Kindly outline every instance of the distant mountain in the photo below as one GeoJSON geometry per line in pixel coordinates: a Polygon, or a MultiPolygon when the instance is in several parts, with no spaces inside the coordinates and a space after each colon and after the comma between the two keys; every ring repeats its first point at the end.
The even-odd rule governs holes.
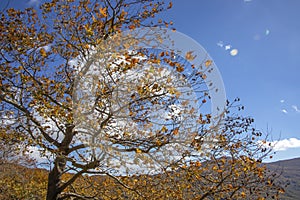
{"type": "Polygon", "coordinates": [[[285,194],[283,195],[281,199],[286,200],[300,200],[300,158],[294,158],[296,159],[284,160],[266,164],[267,165],[269,169],[274,170],[278,172],[282,172],[282,174],[280,178],[280,181],[284,182],[288,182],[289,184],[285,190],[286,190],[285,194]]]}

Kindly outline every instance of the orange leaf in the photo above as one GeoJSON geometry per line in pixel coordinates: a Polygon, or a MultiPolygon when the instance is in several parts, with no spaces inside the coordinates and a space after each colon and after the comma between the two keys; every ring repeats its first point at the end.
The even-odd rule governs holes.
{"type": "Polygon", "coordinates": [[[99,9],[102,16],[107,17],[107,8],[105,7],[106,8],[101,8],[99,9]]]}
{"type": "Polygon", "coordinates": [[[179,129],[177,128],[175,129],[174,129],[173,133],[174,135],[178,135],[179,131],[179,129]]]}
{"type": "Polygon", "coordinates": [[[180,66],[176,68],[176,71],[179,72],[183,72],[184,70],[185,69],[181,66],[180,66]]]}
{"type": "Polygon", "coordinates": [[[44,48],[41,48],[40,50],[40,54],[44,57],[48,56],[47,55],[47,54],[44,48]]]}
{"type": "Polygon", "coordinates": [[[193,51],[190,51],[186,53],[185,58],[189,61],[190,61],[194,60],[196,56],[193,55],[193,51]]]}
{"type": "Polygon", "coordinates": [[[127,27],[131,30],[136,28],[136,26],[134,25],[130,25],[127,27]]]}
{"type": "Polygon", "coordinates": [[[201,162],[198,161],[195,163],[197,167],[200,167],[201,166],[201,162]]]}

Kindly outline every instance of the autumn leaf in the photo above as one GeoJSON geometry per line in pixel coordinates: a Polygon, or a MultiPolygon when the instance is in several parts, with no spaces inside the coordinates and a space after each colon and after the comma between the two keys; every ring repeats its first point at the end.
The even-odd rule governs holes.
{"type": "Polygon", "coordinates": [[[168,130],[166,126],[163,126],[161,130],[161,132],[167,132],[168,130]]]}
{"type": "Polygon", "coordinates": [[[241,192],[241,197],[243,198],[247,197],[246,196],[245,192],[241,192]]]}
{"type": "Polygon", "coordinates": [[[164,57],[165,53],[163,50],[160,54],[160,57],[164,57]]]}
{"type": "MultiPolygon", "coordinates": [[[[202,84],[210,71],[202,69],[212,65],[213,61],[205,59],[202,63],[191,63],[189,69],[175,59],[177,50],[171,45],[165,48],[163,36],[155,32],[150,37],[154,39],[149,42],[147,36],[139,38],[138,44],[150,44],[153,40],[159,43],[153,49],[165,49],[152,56],[146,57],[153,51],[134,55],[125,51],[136,45],[135,41],[125,40],[123,30],[143,27],[172,26],[172,22],[151,19],[157,14],[172,7],[172,3],[166,4],[162,1],[126,0],[117,2],[88,0],[77,1],[73,0],[61,1],[54,0],[41,2],[41,7],[20,9],[8,8],[3,10],[0,26],[1,53],[0,58],[0,101],[2,121],[8,119],[9,123],[1,123],[0,134],[1,163],[13,161],[13,165],[0,165],[0,199],[68,199],[72,198],[117,199],[238,199],[254,199],[248,194],[252,191],[262,196],[267,192],[275,196],[281,193],[280,187],[272,183],[277,179],[269,175],[256,158],[261,157],[260,145],[252,141],[252,120],[228,112],[236,106],[226,108],[226,119],[220,121],[221,126],[213,127],[212,116],[201,108],[208,95],[196,84],[202,84]],[[23,170],[14,170],[22,158],[20,151],[25,155],[32,155],[34,147],[49,159],[49,167],[36,174],[23,170]],[[177,104],[183,108],[176,117],[169,118],[170,106],[177,104]],[[162,63],[167,64],[176,73],[168,73],[164,67],[153,67],[162,63]],[[131,154],[135,152],[136,166],[131,166],[131,154]],[[140,172],[148,166],[152,167],[150,173],[140,172]],[[160,171],[151,171],[164,163],[160,171]],[[182,81],[175,75],[183,75],[186,80],[182,81]],[[46,48],[46,44],[51,44],[51,51],[46,48]],[[190,99],[196,91],[196,98],[190,99]],[[26,149],[25,145],[30,145],[31,149],[26,149]],[[90,74],[93,81],[89,83],[90,74]],[[78,105],[77,100],[84,102],[78,105]],[[145,61],[136,57],[144,57],[145,61]],[[160,157],[168,159],[160,161],[160,157]],[[113,175],[119,172],[120,176],[113,175]],[[185,71],[189,73],[178,74],[185,71]]],[[[197,57],[189,49],[183,57],[190,62],[197,57]]],[[[257,134],[254,139],[262,140],[257,134]]],[[[266,150],[263,155],[268,156],[266,150]]]]}
{"type": "Polygon", "coordinates": [[[284,192],[285,194],[285,190],[282,188],[280,188],[279,191],[279,193],[283,194],[284,192]]]}
{"type": "Polygon", "coordinates": [[[197,166],[195,167],[201,167],[201,162],[200,161],[196,161],[195,165],[197,166]]]}
{"type": "Polygon", "coordinates": [[[102,8],[102,6],[99,10],[101,14],[103,17],[107,17],[107,8],[106,7],[102,8]]]}
{"type": "Polygon", "coordinates": [[[177,128],[173,130],[173,135],[178,135],[179,132],[179,128],[177,128]]]}
{"type": "Polygon", "coordinates": [[[205,63],[206,68],[207,67],[211,66],[212,62],[212,60],[207,60],[205,63]]]}
{"type": "Polygon", "coordinates": [[[176,66],[176,71],[179,72],[183,72],[184,71],[184,67],[180,66],[178,66],[177,68],[176,66]]]}
{"type": "Polygon", "coordinates": [[[91,26],[87,25],[84,26],[84,27],[88,36],[92,36],[94,33],[91,26]]]}
{"type": "Polygon", "coordinates": [[[92,15],[92,19],[94,23],[98,21],[97,20],[94,16],[95,15],[92,15]]]}
{"type": "Polygon", "coordinates": [[[48,56],[47,55],[47,53],[45,49],[44,48],[40,48],[40,54],[44,57],[48,56]]]}
{"type": "Polygon", "coordinates": [[[193,51],[190,51],[186,53],[185,56],[186,60],[190,61],[194,60],[196,56],[194,54],[193,56],[193,51]]]}
{"type": "Polygon", "coordinates": [[[132,30],[136,28],[136,26],[132,24],[133,25],[129,25],[128,27],[131,31],[132,30]]]}
{"type": "Polygon", "coordinates": [[[136,153],[142,153],[142,151],[141,150],[137,148],[136,151],[136,153]]]}

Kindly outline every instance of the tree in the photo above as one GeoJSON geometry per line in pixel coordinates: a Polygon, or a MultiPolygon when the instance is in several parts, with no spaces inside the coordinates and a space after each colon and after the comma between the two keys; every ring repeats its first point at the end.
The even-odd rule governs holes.
{"type": "MultiPolygon", "coordinates": [[[[52,0],[41,5],[41,10],[35,11],[32,7],[22,10],[8,9],[1,14],[0,94],[1,116],[4,121],[2,127],[6,135],[13,137],[20,136],[26,145],[38,148],[41,154],[54,160],[48,176],[47,200],[76,198],[80,199],[139,198],[174,198],[180,193],[183,198],[209,198],[214,197],[227,198],[251,195],[254,188],[259,189],[254,183],[270,181],[258,163],[257,152],[264,150],[263,145],[256,144],[247,134],[250,119],[230,118],[217,121],[212,128],[212,118],[211,114],[201,115],[199,109],[209,97],[208,90],[192,88],[203,84],[209,70],[202,70],[182,60],[174,49],[161,50],[161,34],[139,31],[141,27],[155,27],[168,26],[172,24],[159,19],[156,24],[151,19],[161,12],[172,7],[172,3],[148,0],[102,0],[62,1],[52,0]],[[110,180],[105,179],[100,186],[85,174],[97,174],[109,176],[110,180]],[[142,175],[137,178],[120,176],[125,174],[129,175],[139,172],[148,173],[149,183],[141,180],[142,175]],[[141,43],[151,45],[151,48],[140,48],[141,43]],[[178,191],[170,191],[174,184],[178,187],[178,191]],[[160,67],[161,63],[169,66],[168,70],[160,67]],[[86,187],[78,187],[78,183],[83,181],[86,187]],[[131,169],[137,166],[141,167],[138,171],[131,169]],[[105,185],[111,192],[103,191],[105,185]],[[145,192],[145,188],[150,188],[151,193],[145,192]],[[185,191],[186,185],[192,191],[185,191]],[[192,69],[188,72],[187,65],[192,69]]],[[[271,183],[264,187],[277,194],[278,188],[271,183]]],[[[201,66],[208,68],[212,65],[212,60],[204,59],[201,66]]],[[[191,61],[195,58],[191,52],[186,52],[184,60],[191,61]]],[[[260,190],[255,194],[258,198],[264,196],[260,190]]],[[[254,135],[261,136],[253,130],[254,135]]]]}
{"type": "Polygon", "coordinates": [[[44,198],[46,191],[46,174],[40,173],[41,170],[28,169],[28,167],[35,168],[36,166],[35,160],[30,156],[30,149],[26,148],[26,141],[23,136],[17,133],[11,134],[7,134],[5,130],[1,129],[0,132],[0,183],[0,198],[5,200],[12,199],[39,199],[44,198]]]}
{"type": "MultiPolygon", "coordinates": [[[[225,126],[219,131],[222,133],[215,133],[215,138],[219,138],[218,142],[210,143],[204,142],[205,135],[193,143],[197,151],[189,152],[186,158],[189,158],[188,162],[183,160],[171,166],[172,170],[165,170],[163,173],[125,176],[114,179],[94,177],[87,177],[89,184],[89,191],[84,191],[92,196],[107,199],[246,199],[280,199],[280,194],[284,192],[283,183],[277,181],[280,174],[268,170],[265,165],[261,163],[262,158],[269,154],[268,145],[255,143],[256,138],[261,138],[262,133],[256,130],[252,127],[253,119],[237,116],[228,116],[223,122],[225,126]]],[[[79,181],[75,184],[73,189],[79,191],[83,183],[79,181]]]]}

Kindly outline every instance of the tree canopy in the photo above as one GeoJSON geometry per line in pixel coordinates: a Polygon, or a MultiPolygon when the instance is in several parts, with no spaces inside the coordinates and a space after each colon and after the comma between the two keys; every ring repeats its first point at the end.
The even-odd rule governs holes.
{"type": "MultiPolygon", "coordinates": [[[[268,172],[261,162],[270,152],[262,137],[262,133],[252,127],[253,119],[229,113],[237,105],[227,103],[227,108],[221,111],[216,121],[213,115],[201,110],[211,98],[211,90],[201,86],[214,83],[206,81],[208,74],[213,72],[213,61],[207,56],[196,66],[192,61],[199,58],[193,54],[193,48],[180,56],[178,51],[172,48],[172,41],[166,49],[162,32],[148,30],[164,30],[173,24],[158,18],[160,13],[173,7],[171,2],[146,0],[51,0],[42,4],[38,10],[31,8],[20,10],[9,8],[2,11],[0,26],[0,71],[1,141],[1,159],[8,163],[10,158],[5,159],[6,152],[16,152],[21,149],[24,154],[28,155],[33,147],[43,156],[48,158],[50,162],[47,179],[44,171],[39,172],[41,183],[26,180],[24,184],[32,188],[40,188],[42,196],[48,200],[61,199],[242,199],[246,198],[257,199],[277,198],[282,189],[275,181],[277,175],[268,172]]],[[[39,198],[21,193],[16,192],[11,198],[39,198]]],[[[26,188],[19,188],[13,191],[34,191],[26,188]]],[[[14,182],[8,175],[3,180],[14,182]]],[[[16,179],[24,180],[25,175],[16,179]]]]}

